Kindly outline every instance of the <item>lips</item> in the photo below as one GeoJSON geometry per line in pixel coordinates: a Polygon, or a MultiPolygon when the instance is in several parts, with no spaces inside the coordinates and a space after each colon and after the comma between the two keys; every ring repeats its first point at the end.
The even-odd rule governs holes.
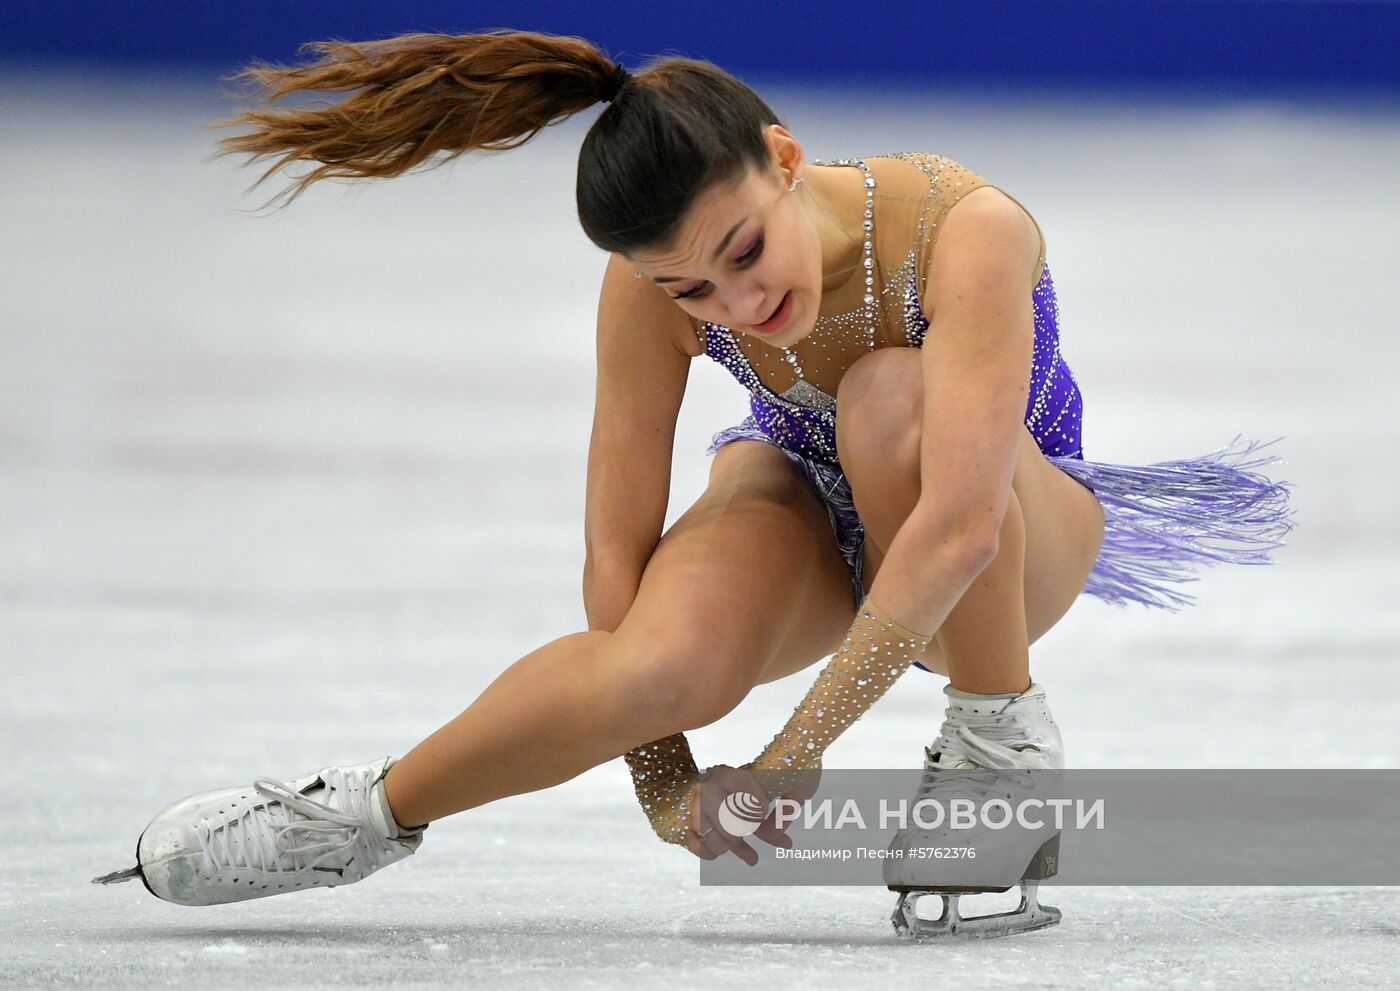
{"type": "Polygon", "coordinates": [[[780,328],[786,321],[792,309],[792,303],[791,290],[784,296],[778,307],[770,317],[761,323],[753,325],[753,329],[760,333],[771,333],[780,328]]]}

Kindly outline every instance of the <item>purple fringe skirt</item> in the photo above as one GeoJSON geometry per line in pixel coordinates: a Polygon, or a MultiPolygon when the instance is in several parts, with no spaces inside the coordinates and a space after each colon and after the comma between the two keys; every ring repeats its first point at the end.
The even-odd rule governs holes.
{"type": "MultiPolygon", "coordinates": [[[[1097,494],[1105,515],[1105,540],[1082,593],[1119,606],[1134,602],[1175,612],[1195,600],[1171,586],[1196,581],[1199,566],[1226,563],[1257,565],[1274,563],[1269,552],[1284,546],[1283,539],[1295,526],[1287,503],[1291,483],[1273,481],[1253,469],[1280,461],[1276,456],[1254,456],[1257,451],[1278,441],[1248,442],[1238,436],[1229,444],[1206,455],[1139,466],[1091,461],[1075,455],[1047,455],[1046,459],[1097,494]]],[[[862,564],[864,528],[853,502],[850,487],[840,467],[784,450],[749,418],[716,434],[706,454],[713,454],[727,443],[744,438],[776,445],[801,468],[827,509],[836,541],[850,572],[856,606],[865,598],[862,564]]]]}

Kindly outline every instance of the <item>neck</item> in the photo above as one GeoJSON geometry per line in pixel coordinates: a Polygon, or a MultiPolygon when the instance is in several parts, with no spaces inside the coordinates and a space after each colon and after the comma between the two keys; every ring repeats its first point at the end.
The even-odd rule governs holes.
{"type": "Polygon", "coordinates": [[[804,181],[809,216],[820,237],[824,293],[846,284],[861,261],[864,232],[861,223],[865,193],[862,173],[859,169],[841,166],[813,166],[806,171],[804,181]]]}

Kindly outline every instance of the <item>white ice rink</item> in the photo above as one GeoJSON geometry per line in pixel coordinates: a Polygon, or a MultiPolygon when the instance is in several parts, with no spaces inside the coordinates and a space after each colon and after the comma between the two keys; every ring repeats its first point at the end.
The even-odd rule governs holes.
{"type": "MultiPolygon", "coordinates": [[[[356,886],[207,909],[173,907],[134,884],[102,889],[88,879],[132,864],[136,836],[154,813],[188,793],[408,751],[525,652],[586,625],[580,597],[584,472],[593,396],[593,319],[603,259],[574,220],[574,156],[592,111],[515,152],[385,184],[317,188],[272,218],[244,215],[253,171],[206,160],[216,135],[199,127],[232,107],[175,78],[60,80],[11,72],[0,90],[0,984],[119,986],[365,985],[1073,988],[1395,987],[1400,984],[1400,895],[1394,888],[1046,888],[1065,922],[1044,932],[978,944],[902,945],[887,921],[896,896],[882,888],[700,888],[697,859],[652,837],[619,760],[553,790],[510,799],[434,824],[417,856],[356,886]]],[[[1054,96],[762,92],[820,158],[934,150],[977,170],[1027,204],[1046,231],[1066,354],[1085,395],[1088,458],[1143,463],[1207,453],[1239,434],[1281,440],[1272,476],[1293,482],[1298,527],[1275,567],[1219,566],[1189,589],[1200,603],[1178,614],[1083,600],[1031,653],[1077,768],[1396,767],[1400,762],[1400,608],[1396,379],[1400,361],[1400,113],[1268,102],[1117,104],[1054,96]]],[[[912,670],[828,754],[828,767],[917,766],[942,717],[944,679],[912,670]]],[[[743,416],[746,395],[717,365],[697,360],[678,432],[670,520],[702,491],[709,435],[743,416]]],[[[701,764],[745,761],[772,737],[817,670],[755,690],[734,714],[691,735],[701,764]]]]}

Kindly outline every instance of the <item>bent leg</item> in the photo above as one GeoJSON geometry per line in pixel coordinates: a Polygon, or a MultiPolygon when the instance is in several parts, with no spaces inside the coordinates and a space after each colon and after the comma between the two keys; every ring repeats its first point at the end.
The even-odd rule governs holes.
{"type": "MultiPolygon", "coordinates": [[[[998,554],[954,607],[920,663],[952,677],[957,687],[970,691],[1021,690],[1028,680],[1028,647],[1058,622],[1079,595],[1097,557],[1103,537],[1103,511],[1093,493],[1048,461],[1027,429],[1021,435],[1011,497],[1000,533],[998,554]]],[[[918,352],[912,349],[886,349],[861,359],[844,376],[838,410],[838,444],[857,507],[866,526],[865,581],[873,581],[885,550],[917,502],[922,482],[919,453],[923,395],[918,352]]]]}
{"type": "MultiPolygon", "coordinates": [[[[637,598],[615,634],[632,650],[646,656],[650,643],[679,641],[696,645],[696,663],[678,691],[692,696],[697,687],[714,697],[710,722],[729,711],[756,684],[773,681],[806,667],[837,650],[854,617],[850,575],[836,545],[826,510],[799,468],[776,448],[763,442],[742,440],[729,443],[716,454],[707,493],[667,532],[649,561],[637,598]]],[[[657,662],[668,675],[677,669],[663,656],[657,662]]]]}
{"type": "MultiPolygon", "coordinates": [[[[955,687],[965,691],[989,693],[1024,690],[1029,684],[1029,645],[1036,638],[1030,637],[1027,617],[1025,560],[1026,526],[1021,503],[1013,488],[999,534],[997,555],[973,580],[943,624],[919,661],[923,666],[954,678],[955,687]]],[[[868,575],[877,574],[883,555],[867,523],[868,575]]]]}
{"type": "Polygon", "coordinates": [[[510,666],[463,712],[410,751],[390,771],[385,784],[391,808],[402,826],[418,825],[504,797],[554,786],[647,742],[714,721],[737,704],[754,685],[811,664],[836,648],[854,616],[848,573],[833,540],[825,510],[797,468],[779,450],[755,441],[736,441],[717,452],[706,492],[666,533],[647,564],[636,598],[616,632],[574,633],[542,646],[510,666]]]}

